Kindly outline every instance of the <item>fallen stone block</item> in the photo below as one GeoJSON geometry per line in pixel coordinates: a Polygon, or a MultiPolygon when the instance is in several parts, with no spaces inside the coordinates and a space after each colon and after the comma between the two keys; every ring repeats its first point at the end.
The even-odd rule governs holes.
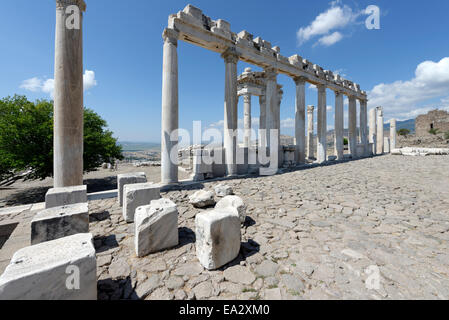
{"type": "Polygon", "coordinates": [[[87,202],[87,188],[86,184],[81,186],[77,186],[60,188],[53,188],[48,190],[45,197],[45,202],[46,208],[50,208],[62,206],[79,203],[83,203],[87,202]]]}
{"type": "Polygon", "coordinates": [[[197,214],[195,220],[196,232],[196,254],[200,262],[206,269],[211,270],[217,269],[233,260],[239,255],[241,239],[240,220],[237,210],[231,207],[216,209],[210,211],[197,214]]]}
{"type": "Polygon", "coordinates": [[[154,252],[156,252],[176,246],[179,242],[178,225],[178,212],[176,204],[170,200],[162,198],[162,199],[151,201],[150,205],[137,208],[135,215],[135,248],[137,257],[142,257],[154,252]]]}
{"type": "Polygon", "coordinates": [[[123,204],[123,191],[124,185],[130,184],[141,183],[146,183],[147,181],[146,174],[143,172],[139,172],[135,173],[119,174],[117,175],[118,197],[118,201],[121,207],[123,204]]]}
{"type": "Polygon", "coordinates": [[[227,185],[222,184],[218,184],[220,185],[215,186],[214,190],[217,197],[224,197],[229,195],[233,195],[233,191],[231,187],[227,185]]]}
{"type": "Polygon", "coordinates": [[[160,185],[151,183],[138,183],[134,184],[128,184],[124,186],[123,193],[123,217],[126,222],[130,223],[134,222],[135,211],[138,207],[150,204],[152,200],[156,200],[160,198],[160,185]]]}
{"type": "Polygon", "coordinates": [[[198,208],[202,208],[214,205],[215,204],[214,195],[211,191],[200,190],[192,194],[189,198],[189,203],[193,205],[194,207],[198,208]]]}
{"type": "Polygon", "coordinates": [[[237,210],[240,220],[241,223],[244,223],[246,219],[246,206],[241,198],[237,196],[233,195],[228,195],[222,199],[216,204],[215,208],[217,209],[221,209],[229,207],[235,208],[237,210]]]}
{"type": "Polygon", "coordinates": [[[24,248],[16,252],[6,270],[0,277],[0,300],[97,300],[96,252],[92,242],[92,235],[88,233],[74,235],[24,248]]]}
{"type": "Polygon", "coordinates": [[[52,208],[44,210],[35,215],[31,223],[31,244],[34,245],[39,243],[58,239],[80,233],[85,233],[89,232],[89,222],[88,203],[80,203],[78,204],[70,205],[52,208]]]}

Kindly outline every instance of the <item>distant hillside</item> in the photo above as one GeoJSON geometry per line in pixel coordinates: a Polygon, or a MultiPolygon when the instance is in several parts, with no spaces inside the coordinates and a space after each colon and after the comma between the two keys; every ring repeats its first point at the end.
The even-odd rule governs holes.
{"type": "Polygon", "coordinates": [[[119,143],[122,147],[124,152],[133,152],[151,150],[160,150],[160,145],[159,143],[131,142],[119,142],[119,143]]]}
{"type": "MultiPolygon", "coordinates": [[[[416,132],[415,131],[415,119],[408,119],[410,120],[401,121],[397,121],[397,130],[404,129],[408,129],[412,133],[416,132]]],[[[390,128],[390,123],[386,123],[384,128],[386,129],[384,130],[389,130],[390,128]]]]}

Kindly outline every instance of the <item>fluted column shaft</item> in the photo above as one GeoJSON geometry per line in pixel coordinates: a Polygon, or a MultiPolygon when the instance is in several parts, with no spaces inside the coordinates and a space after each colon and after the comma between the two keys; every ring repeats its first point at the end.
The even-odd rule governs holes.
{"type": "Polygon", "coordinates": [[[383,154],[384,152],[384,128],[383,111],[382,107],[378,107],[376,108],[377,114],[377,149],[376,147],[377,154],[383,154]]]}
{"type": "Polygon", "coordinates": [[[356,98],[352,96],[349,96],[348,115],[348,122],[349,126],[348,130],[349,142],[349,151],[353,159],[357,157],[357,149],[356,151],[357,143],[357,136],[356,132],[357,120],[356,116],[357,114],[356,102],[356,98]]]}
{"type": "Polygon", "coordinates": [[[317,131],[318,135],[317,140],[317,163],[324,163],[327,159],[327,116],[326,93],[326,87],[323,85],[318,85],[318,112],[317,131]]]}
{"type": "Polygon", "coordinates": [[[397,129],[397,123],[396,119],[391,119],[390,122],[390,151],[394,149],[396,149],[397,129]]]}
{"type": "Polygon", "coordinates": [[[178,166],[177,162],[178,138],[177,132],[179,124],[178,86],[178,64],[177,47],[178,33],[170,29],[165,29],[163,35],[164,42],[163,53],[162,107],[162,113],[161,152],[161,180],[163,184],[174,184],[178,182],[178,166]]]}
{"type": "Polygon", "coordinates": [[[368,145],[367,114],[367,101],[365,100],[360,100],[360,137],[361,143],[363,146],[364,152],[364,156],[367,156],[369,151],[368,150],[368,145]]]}
{"type": "Polygon", "coordinates": [[[307,133],[307,158],[310,159],[314,159],[314,106],[308,106],[307,109],[307,118],[308,122],[307,133]]]}
{"type": "Polygon", "coordinates": [[[369,143],[372,144],[372,150],[369,151],[371,151],[373,155],[377,154],[377,110],[378,109],[374,108],[370,110],[369,115],[369,143]]]}
{"type": "Polygon", "coordinates": [[[296,162],[301,164],[305,163],[306,150],[305,143],[305,82],[305,78],[296,78],[294,79],[296,86],[296,95],[295,118],[295,134],[296,154],[295,158],[296,162]]]}
{"type": "Polygon", "coordinates": [[[265,148],[267,147],[266,132],[266,98],[265,94],[264,94],[259,97],[260,112],[259,123],[259,131],[260,129],[259,138],[259,144],[260,148],[265,148]]]}
{"type": "Polygon", "coordinates": [[[251,94],[247,94],[243,96],[244,104],[244,147],[250,147],[251,145],[251,123],[252,119],[251,114],[251,94]]]}
{"type": "Polygon", "coordinates": [[[82,27],[83,13],[87,7],[83,0],[56,0],[56,26],[55,49],[54,100],[54,188],[83,185],[83,180],[83,55],[83,44],[82,27]],[[75,10],[70,10],[69,6],[75,6],[75,10]]]}
{"type": "Polygon", "coordinates": [[[270,147],[271,145],[271,130],[276,129],[276,109],[278,108],[277,93],[277,74],[275,69],[270,68],[265,70],[266,76],[266,138],[267,146],[270,147]]]}
{"type": "Polygon", "coordinates": [[[336,91],[335,94],[335,139],[334,143],[335,147],[335,153],[337,157],[337,160],[343,160],[344,156],[344,108],[343,104],[344,104],[343,100],[344,96],[341,92],[336,91]]]}
{"type": "Polygon", "coordinates": [[[234,48],[230,48],[222,54],[222,56],[225,62],[225,90],[224,113],[224,144],[226,164],[226,171],[228,176],[233,176],[237,175],[237,165],[236,161],[237,147],[237,131],[238,119],[237,104],[238,100],[237,91],[237,63],[239,60],[238,54],[234,48]]]}

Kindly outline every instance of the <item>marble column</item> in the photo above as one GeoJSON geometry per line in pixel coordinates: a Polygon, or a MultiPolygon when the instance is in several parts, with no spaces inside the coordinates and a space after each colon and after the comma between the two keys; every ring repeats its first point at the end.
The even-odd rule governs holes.
{"type": "Polygon", "coordinates": [[[376,108],[377,112],[377,146],[376,148],[377,154],[381,154],[380,155],[384,153],[384,126],[383,115],[383,111],[382,107],[378,107],[376,108]]]}
{"type": "Polygon", "coordinates": [[[263,95],[259,96],[260,113],[259,122],[259,131],[260,129],[259,136],[259,142],[260,148],[265,148],[267,147],[266,138],[266,100],[265,92],[263,95]]]}
{"type": "Polygon", "coordinates": [[[83,57],[83,42],[82,29],[83,12],[87,9],[84,0],[56,0],[55,66],[54,83],[54,188],[83,185],[83,179],[83,57]],[[79,10],[75,12],[66,9],[72,5],[76,5],[79,10]]]}
{"type": "Polygon", "coordinates": [[[370,150],[374,156],[377,153],[377,112],[376,108],[374,108],[370,110],[369,115],[369,143],[372,144],[372,150],[370,150]]]}
{"type": "Polygon", "coordinates": [[[301,77],[294,79],[296,86],[296,95],[295,118],[295,138],[296,150],[295,161],[301,164],[305,163],[306,150],[305,147],[305,79],[301,77]]]}
{"type": "Polygon", "coordinates": [[[315,107],[311,105],[310,104],[307,108],[307,118],[308,122],[307,133],[307,158],[310,159],[314,159],[314,109],[315,107]]]}
{"type": "Polygon", "coordinates": [[[368,156],[369,152],[368,147],[368,142],[367,121],[367,100],[360,100],[360,139],[361,143],[364,147],[364,156],[368,156]]]}
{"type": "Polygon", "coordinates": [[[357,136],[356,132],[357,120],[356,115],[357,117],[356,98],[352,96],[349,96],[348,99],[349,99],[348,114],[348,132],[349,152],[351,155],[353,159],[358,157],[357,156],[357,149],[356,151],[357,143],[357,136]]]}
{"type": "Polygon", "coordinates": [[[335,155],[337,156],[337,160],[343,160],[344,156],[344,98],[343,93],[336,91],[335,94],[335,139],[334,143],[335,147],[335,155]]]}
{"type": "Polygon", "coordinates": [[[396,149],[397,130],[397,123],[396,119],[391,119],[390,122],[390,153],[391,151],[391,150],[396,149]]]}
{"type": "Polygon", "coordinates": [[[162,89],[162,120],[161,124],[162,128],[161,137],[161,180],[163,184],[174,184],[178,183],[178,166],[177,161],[178,139],[177,132],[179,124],[178,85],[178,63],[177,48],[178,32],[171,29],[165,29],[163,33],[164,44],[163,51],[163,66],[162,89]]]}
{"type": "Polygon", "coordinates": [[[237,104],[238,100],[237,93],[237,64],[239,60],[239,57],[235,48],[229,48],[221,55],[225,62],[225,90],[224,113],[224,144],[226,164],[226,172],[228,176],[233,176],[237,175],[237,165],[236,161],[237,149],[237,133],[238,119],[237,104]]]}
{"type": "Polygon", "coordinates": [[[270,147],[271,143],[271,137],[270,130],[276,129],[276,113],[277,115],[276,109],[278,108],[277,87],[277,74],[275,69],[271,68],[265,69],[266,81],[266,138],[267,146],[270,147]]]}
{"type": "Polygon", "coordinates": [[[244,103],[244,147],[250,147],[251,145],[251,123],[252,119],[251,114],[251,95],[246,93],[243,97],[244,103]]]}
{"type": "Polygon", "coordinates": [[[327,159],[327,115],[326,92],[326,87],[323,85],[317,85],[318,92],[318,96],[317,127],[317,135],[318,133],[317,142],[317,163],[324,163],[327,159]]]}

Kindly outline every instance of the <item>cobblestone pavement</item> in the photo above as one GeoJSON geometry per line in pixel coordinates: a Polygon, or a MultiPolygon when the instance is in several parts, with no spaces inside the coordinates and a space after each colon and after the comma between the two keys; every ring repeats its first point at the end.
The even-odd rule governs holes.
{"type": "MultiPolygon", "coordinates": [[[[170,192],[161,194],[178,204],[180,243],[176,248],[141,258],[136,257],[134,251],[133,225],[124,223],[116,198],[90,202],[91,231],[94,235],[97,252],[99,299],[371,299],[449,299],[449,156],[417,157],[385,156],[286,173],[270,177],[258,177],[225,181],[246,202],[248,216],[242,231],[242,244],[239,258],[218,270],[209,272],[199,265],[195,252],[194,216],[202,209],[194,209],[188,202],[188,196],[198,189],[193,186],[188,190],[170,192]],[[375,287],[377,270],[380,276],[379,286],[375,287]]],[[[209,182],[199,186],[211,191],[220,182],[209,182]]]]}

